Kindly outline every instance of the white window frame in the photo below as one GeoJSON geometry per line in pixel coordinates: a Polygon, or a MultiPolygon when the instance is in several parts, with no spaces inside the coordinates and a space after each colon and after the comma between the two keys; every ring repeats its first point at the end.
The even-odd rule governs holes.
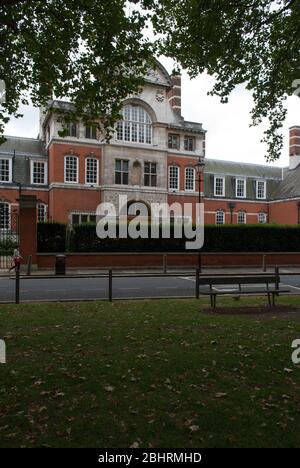
{"type": "Polygon", "coordinates": [[[180,189],[180,169],[178,166],[174,165],[170,165],[169,167],[168,174],[168,183],[169,191],[176,192],[178,192],[180,189]],[[171,178],[171,171],[172,169],[176,169],[177,171],[177,187],[175,188],[170,186],[171,178]]]}
{"type": "Polygon", "coordinates": [[[92,223],[91,219],[90,221],[91,216],[96,217],[97,220],[97,216],[96,213],[88,212],[71,212],[70,214],[69,221],[70,219],[70,223],[73,227],[73,216],[78,216],[79,218],[79,224],[77,225],[83,224],[82,219],[83,216],[87,216],[88,218],[87,224],[88,223],[92,223]]]}
{"type": "Polygon", "coordinates": [[[263,212],[259,212],[258,215],[258,223],[261,224],[267,224],[267,213],[263,212]],[[264,219],[262,222],[261,218],[263,215],[264,219]]]}
{"type": "Polygon", "coordinates": [[[85,158],[85,184],[88,185],[98,185],[99,183],[99,161],[96,157],[90,156],[89,156],[85,158]],[[88,182],[87,179],[87,168],[88,160],[92,160],[96,162],[96,182],[88,182]]]}
{"type": "Polygon", "coordinates": [[[1,227],[1,218],[0,221],[0,231],[10,231],[11,229],[11,204],[9,202],[1,201],[0,204],[7,205],[8,209],[8,222],[6,227],[1,227]]]}
{"type": "Polygon", "coordinates": [[[236,198],[246,198],[247,194],[247,190],[246,179],[241,178],[237,178],[236,181],[236,198]],[[243,184],[243,195],[239,195],[238,193],[239,183],[242,182],[243,184]]]}
{"type": "Polygon", "coordinates": [[[266,181],[264,180],[257,180],[256,183],[256,199],[263,200],[267,199],[266,198],[266,181]],[[264,185],[264,194],[261,198],[259,195],[259,184],[260,184],[263,183],[264,185]]]}
{"type": "Polygon", "coordinates": [[[46,222],[48,217],[48,205],[44,203],[38,203],[37,208],[37,217],[38,222],[46,222]],[[42,220],[38,219],[40,218],[39,213],[40,206],[41,207],[45,208],[44,209],[44,219],[42,220]]]}
{"type": "Polygon", "coordinates": [[[74,155],[65,155],[64,160],[64,183],[69,184],[78,184],[79,178],[79,168],[78,157],[74,155]],[[74,158],[76,161],[76,181],[67,181],[66,174],[66,166],[67,158],[74,158]]]}
{"type": "Polygon", "coordinates": [[[220,209],[216,211],[215,216],[215,224],[218,226],[224,225],[225,223],[226,217],[225,219],[225,214],[224,210],[220,209]],[[221,214],[222,212],[222,218],[223,222],[222,223],[218,222],[218,215],[221,214]]]}
{"type": "Polygon", "coordinates": [[[189,166],[185,168],[185,191],[188,192],[195,192],[196,180],[196,173],[195,168],[189,166]],[[193,172],[193,186],[191,190],[191,188],[187,188],[187,183],[188,179],[187,174],[190,170],[191,171],[193,172]]]}
{"type": "Polygon", "coordinates": [[[48,175],[48,166],[46,161],[42,160],[38,160],[32,159],[30,162],[30,173],[31,185],[47,185],[48,175]],[[36,164],[36,163],[45,165],[44,166],[44,182],[38,183],[40,182],[34,182],[34,164],[36,164]]]}
{"type": "Polygon", "coordinates": [[[130,104],[126,104],[122,110],[122,114],[123,118],[117,122],[116,129],[116,141],[122,141],[126,143],[140,144],[145,145],[152,145],[153,141],[153,133],[152,120],[149,114],[145,108],[140,105],[130,104]],[[142,111],[140,114],[140,110],[142,111]]]}
{"type": "Polygon", "coordinates": [[[247,214],[244,210],[240,210],[239,212],[238,210],[237,217],[237,224],[242,225],[248,224],[247,223],[247,214]],[[243,220],[241,221],[239,218],[240,214],[241,215],[243,216],[243,220]]]}
{"type": "Polygon", "coordinates": [[[217,197],[225,197],[225,177],[223,176],[215,176],[214,179],[214,196],[217,197]],[[222,181],[222,194],[217,194],[216,191],[217,183],[217,179],[223,180],[222,181]]]}
{"type": "Polygon", "coordinates": [[[12,181],[12,158],[2,157],[0,157],[0,161],[8,161],[9,167],[9,179],[10,180],[6,181],[0,179],[0,183],[5,183],[3,184],[11,183],[12,181]]]}

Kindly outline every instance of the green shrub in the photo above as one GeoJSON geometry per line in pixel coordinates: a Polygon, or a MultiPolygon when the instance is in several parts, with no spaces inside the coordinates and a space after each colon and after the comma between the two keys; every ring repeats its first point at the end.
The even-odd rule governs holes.
{"type": "MultiPolygon", "coordinates": [[[[208,225],[205,228],[205,240],[202,252],[263,252],[300,251],[300,226],[258,225],[226,225],[222,226],[208,225]]],[[[185,239],[175,239],[171,227],[171,235],[170,239],[165,239],[161,238],[157,239],[99,239],[96,234],[96,228],[95,224],[83,224],[74,227],[70,237],[70,252],[181,252],[185,251],[185,239]]]]}
{"type": "Polygon", "coordinates": [[[38,230],[37,228],[38,236],[37,242],[38,244],[38,253],[58,253],[65,252],[66,248],[66,225],[61,223],[53,222],[43,222],[38,224],[38,230]]]}

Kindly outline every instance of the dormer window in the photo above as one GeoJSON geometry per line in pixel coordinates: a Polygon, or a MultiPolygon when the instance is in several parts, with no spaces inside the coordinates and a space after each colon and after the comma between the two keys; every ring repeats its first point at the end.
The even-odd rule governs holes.
{"type": "Polygon", "coordinates": [[[122,141],[135,143],[148,144],[152,144],[152,123],[150,117],[143,107],[136,105],[132,105],[130,104],[125,106],[122,111],[123,119],[118,122],[117,127],[117,140],[122,141]]]}
{"type": "Polygon", "coordinates": [[[47,163],[43,161],[33,161],[32,159],[31,164],[31,184],[41,185],[45,185],[47,182],[47,163]]]}
{"type": "Polygon", "coordinates": [[[225,195],[225,177],[215,176],[214,181],[214,196],[219,197],[224,197],[225,195]]]}
{"type": "Polygon", "coordinates": [[[236,179],[236,197],[239,198],[246,198],[246,180],[244,179],[236,179]]]}
{"type": "Polygon", "coordinates": [[[259,199],[266,199],[266,181],[256,181],[256,198],[259,199]]]}
{"type": "Polygon", "coordinates": [[[1,158],[0,161],[0,182],[8,183],[12,181],[12,159],[1,158]]]}

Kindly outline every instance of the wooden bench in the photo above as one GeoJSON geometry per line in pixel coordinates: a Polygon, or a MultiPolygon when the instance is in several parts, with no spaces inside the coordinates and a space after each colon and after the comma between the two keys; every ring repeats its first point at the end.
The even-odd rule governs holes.
{"type": "Polygon", "coordinates": [[[196,296],[198,299],[200,295],[210,295],[211,307],[216,308],[216,298],[220,295],[233,295],[239,299],[241,295],[262,294],[267,295],[269,307],[275,306],[275,297],[282,293],[287,293],[291,290],[284,290],[279,288],[280,280],[280,275],[276,274],[236,275],[229,275],[223,276],[219,275],[200,275],[196,274],[196,296]],[[255,285],[260,284],[264,284],[267,289],[243,290],[241,286],[254,284],[255,285]],[[223,290],[216,290],[213,288],[217,285],[226,285],[237,286],[237,289],[223,290]],[[201,286],[209,286],[209,292],[199,290],[201,286]]]}

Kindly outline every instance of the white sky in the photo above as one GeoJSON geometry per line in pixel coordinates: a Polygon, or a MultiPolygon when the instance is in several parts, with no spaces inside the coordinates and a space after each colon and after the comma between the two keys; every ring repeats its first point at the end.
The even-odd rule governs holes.
{"type": "MultiPolygon", "coordinates": [[[[202,75],[191,81],[185,72],[182,81],[182,114],[186,120],[201,122],[207,133],[207,157],[211,158],[265,164],[264,156],[267,148],[260,142],[263,135],[263,127],[249,128],[251,120],[250,113],[252,106],[252,95],[242,86],[238,86],[231,96],[228,104],[221,104],[219,98],[206,95],[213,85],[213,79],[207,75],[202,75]]],[[[13,119],[6,125],[5,134],[27,137],[38,137],[38,121],[39,115],[38,110],[31,107],[21,107],[20,111],[25,115],[20,119],[13,119]]],[[[294,96],[287,99],[288,115],[283,129],[284,135],[284,148],[280,160],[270,164],[284,166],[288,165],[288,130],[290,126],[300,125],[300,101],[299,97],[294,96]]],[[[170,73],[172,70],[172,61],[161,59],[163,64],[170,73]]]]}

